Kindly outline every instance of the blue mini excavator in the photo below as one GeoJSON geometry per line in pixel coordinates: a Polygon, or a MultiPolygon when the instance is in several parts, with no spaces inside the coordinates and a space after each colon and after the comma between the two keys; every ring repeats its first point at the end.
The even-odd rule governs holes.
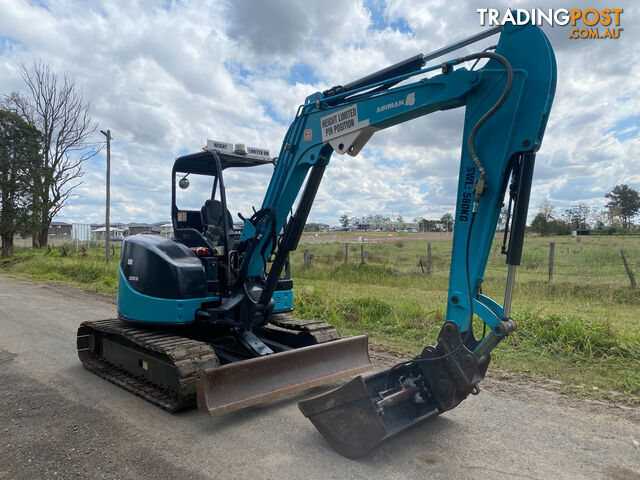
{"type": "Polygon", "coordinates": [[[556,68],[552,46],[538,27],[506,25],[487,30],[432,53],[418,55],[343,86],[310,95],[298,111],[284,139],[262,206],[244,221],[241,232],[234,232],[227,211],[221,172],[227,168],[259,162],[260,152],[217,142],[204,151],[176,160],[173,188],[175,198],[176,172],[205,174],[214,177],[211,199],[198,211],[182,211],[173,204],[174,240],[135,235],[124,243],[120,268],[119,320],[82,323],[78,333],[79,354],[86,367],[168,409],[183,408],[196,397],[199,408],[216,415],[362,372],[369,367],[365,336],[341,340],[331,325],[287,317],[292,290],[286,267],[289,253],[295,249],[332,152],[356,156],[375,132],[433,112],[466,106],[446,319],[435,346],[429,346],[412,359],[365,378],[358,376],[338,389],[299,403],[300,409],[339,453],[352,458],[364,455],[387,438],[420,421],[454,408],[477,389],[486,372],[493,347],[517,328],[510,314],[516,266],[520,263],[536,151],[540,148],[555,92],[556,68]],[[503,305],[480,293],[483,277],[499,216],[508,191],[507,224],[503,246],[508,268],[503,305]],[[497,44],[477,53],[456,56],[451,53],[497,34],[497,44]],[[474,314],[484,322],[483,334],[477,337],[472,328],[474,314]]]}

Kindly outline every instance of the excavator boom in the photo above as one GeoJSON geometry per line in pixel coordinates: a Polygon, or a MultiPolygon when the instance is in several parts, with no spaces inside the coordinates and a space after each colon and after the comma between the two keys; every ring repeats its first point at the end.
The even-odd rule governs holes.
{"type": "MultiPolygon", "coordinates": [[[[507,26],[484,33],[501,33],[497,46],[481,52],[447,60],[434,67],[426,66],[412,74],[420,74],[439,69],[442,74],[392,88],[412,75],[402,72],[402,61],[397,70],[387,69],[368,86],[356,81],[350,88],[336,87],[328,91],[329,97],[315,96],[315,107],[323,111],[298,116],[299,127],[291,129],[288,141],[302,164],[315,157],[325,159],[330,155],[325,144],[305,147],[305,141],[292,141],[301,131],[304,138],[319,136],[337,152],[355,155],[376,131],[437,110],[466,106],[458,188],[446,320],[435,346],[429,346],[414,358],[367,378],[360,377],[333,391],[299,403],[300,409],[339,453],[353,458],[365,455],[381,442],[414,424],[454,408],[470,394],[476,394],[490,362],[490,354],[499,342],[518,327],[510,315],[516,266],[520,264],[536,152],[540,148],[555,92],[556,78],[555,58],[550,43],[540,29],[531,25],[507,26]],[[510,233],[505,232],[503,251],[506,255],[507,275],[503,305],[481,294],[481,284],[507,188],[509,192],[508,213],[510,233]],[[484,322],[487,334],[477,339],[471,325],[475,314],[484,322]],[[467,70],[455,66],[485,59],[489,60],[482,68],[467,70]]],[[[422,57],[425,62],[441,57],[486,36],[481,34],[422,57]]],[[[314,98],[310,97],[305,105],[312,113],[314,98]]]]}
{"type": "Polygon", "coordinates": [[[446,320],[435,346],[428,346],[416,357],[368,378],[358,377],[339,389],[300,403],[300,409],[339,452],[350,457],[361,457],[385,439],[422,420],[454,408],[470,394],[475,394],[489,364],[491,350],[517,327],[510,314],[516,266],[520,263],[536,151],[540,148],[555,92],[556,68],[552,47],[540,29],[532,25],[508,25],[487,30],[429,54],[420,54],[355,81],[308,96],[285,135],[278,159],[270,159],[268,151],[213,141],[205,151],[178,158],[173,168],[172,213],[175,240],[135,236],[123,245],[118,303],[120,321],[85,322],[78,331],[78,354],[87,368],[172,411],[195,404],[215,416],[363,372],[370,368],[366,336],[341,341],[332,325],[287,317],[284,313],[292,310],[292,284],[286,273],[290,252],[296,248],[332,152],[356,156],[376,132],[437,111],[465,107],[446,320]],[[243,220],[242,232],[236,230],[227,207],[222,172],[225,168],[275,164],[261,208],[243,220]],[[480,293],[496,225],[508,190],[509,220],[503,248],[508,268],[503,305],[480,293]],[[199,211],[181,210],[176,203],[176,185],[187,189],[191,173],[214,177],[211,197],[199,211]],[[495,47],[457,57],[452,53],[499,33],[495,47]],[[471,324],[475,314],[484,322],[487,334],[477,339],[471,324]]]}

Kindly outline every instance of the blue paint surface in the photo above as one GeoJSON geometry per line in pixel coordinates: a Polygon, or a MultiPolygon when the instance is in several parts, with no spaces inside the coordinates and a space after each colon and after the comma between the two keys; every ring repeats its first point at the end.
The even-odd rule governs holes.
{"type": "MultiPolygon", "coordinates": [[[[168,299],[148,296],[134,290],[124,276],[120,267],[119,269],[119,282],[117,302],[118,312],[123,319],[132,321],[167,325],[172,324],[176,325],[192,323],[195,319],[195,312],[206,302],[219,302],[219,297],[208,297],[189,299],[168,299]]],[[[287,312],[293,309],[293,290],[279,290],[274,293],[273,298],[275,304],[273,312],[287,312]]]]}
{"type": "MultiPolygon", "coordinates": [[[[353,142],[345,134],[355,132],[364,144],[374,132],[441,110],[465,107],[465,121],[462,140],[447,313],[447,320],[456,323],[462,333],[469,331],[472,303],[475,312],[490,327],[500,327],[502,309],[497,303],[479,294],[508,181],[512,156],[523,152],[536,151],[540,148],[555,93],[557,71],[553,50],[548,40],[539,28],[530,25],[518,27],[506,25],[500,36],[495,52],[506,58],[513,69],[513,86],[506,101],[478,132],[474,144],[476,152],[486,171],[486,184],[470,235],[471,211],[474,198],[473,185],[479,174],[468,149],[467,142],[471,130],[502,94],[506,81],[505,68],[496,60],[490,60],[480,69],[471,71],[468,62],[446,72],[373,94],[365,91],[378,85],[372,84],[362,88],[357,100],[345,101],[341,104],[329,103],[319,92],[309,96],[286,134],[262,207],[275,209],[275,232],[281,231],[310,168],[323,158],[328,161],[335,148],[345,150],[340,142],[353,142]]],[[[257,235],[272,230],[268,217],[255,228],[245,223],[242,239],[259,238],[256,248],[242,260],[249,277],[259,278],[272,251],[273,241],[269,235],[257,235]]],[[[399,81],[440,69],[437,65],[395,78],[399,81]]],[[[331,97],[336,103],[346,96],[347,92],[331,97]]],[[[447,54],[443,60],[451,60],[456,54],[447,54]]]]}
{"type": "Polygon", "coordinates": [[[274,292],[273,298],[274,302],[274,312],[284,312],[291,311],[293,307],[293,290],[279,290],[274,292]]]}
{"type": "Polygon", "coordinates": [[[119,272],[119,283],[117,301],[119,315],[125,320],[158,324],[180,324],[191,323],[195,321],[195,312],[206,302],[217,302],[219,297],[210,297],[187,299],[168,299],[148,296],[134,290],[124,276],[120,267],[119,272]]]}

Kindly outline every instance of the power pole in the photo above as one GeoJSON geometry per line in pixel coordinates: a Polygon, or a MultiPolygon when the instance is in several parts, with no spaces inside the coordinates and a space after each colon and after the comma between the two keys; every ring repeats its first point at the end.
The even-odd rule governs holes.
{"type": "Polygon", "coordinates": [[[101,132],[106,138],[107,145],[106,168],[106,200],[105,227],[106,249],[105,256],[107,264],[110,260],[110,148],[111,138],[110,130],[105,131],[101,130],[101,132]]]}

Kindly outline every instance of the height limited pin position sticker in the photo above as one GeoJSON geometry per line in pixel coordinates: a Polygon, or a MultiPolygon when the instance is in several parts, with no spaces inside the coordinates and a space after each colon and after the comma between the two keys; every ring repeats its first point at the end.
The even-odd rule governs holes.
{"type": "Polygon", "coordinates": [[[369,119],[362,121],[358,121],[359,116],[357,104],[330,114],[321,118],[320,121],[321,123],[322,137],[323,142],[345,135],[369,125],[369,119]]]}

